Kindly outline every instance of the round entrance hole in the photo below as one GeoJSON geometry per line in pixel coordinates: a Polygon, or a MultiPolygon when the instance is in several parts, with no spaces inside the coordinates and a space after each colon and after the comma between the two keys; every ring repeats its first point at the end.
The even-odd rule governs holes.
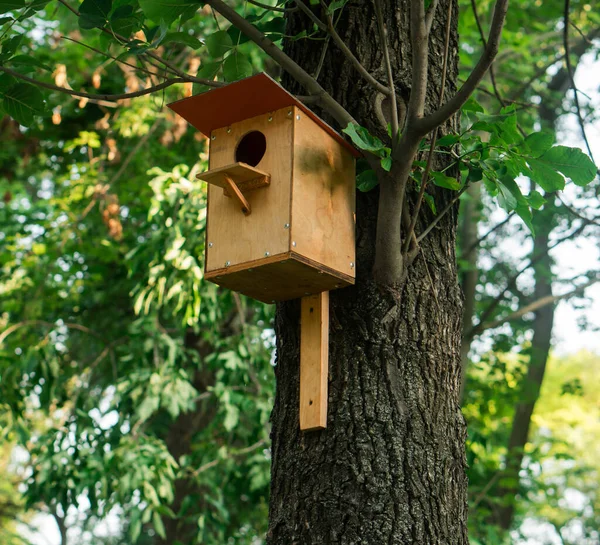
{"type": "Polygon", "coordinates": [[[263,133],[259,131],[252,131],[243,136],[239,142],[235,151],[235,162],[242,162],[254,167],[261,161],[266,151],[266,139],[263,133]]]}

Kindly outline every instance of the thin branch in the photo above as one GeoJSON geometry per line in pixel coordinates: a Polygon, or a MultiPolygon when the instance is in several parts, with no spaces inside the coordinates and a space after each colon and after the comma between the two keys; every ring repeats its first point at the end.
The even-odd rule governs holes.
{"type": "Polygon", "coordinates": [[[380,45],[383,51],[384,61],[388,86],[388,95],[390,99],[392,139],[392,152],[396,147],[398,142],[399,124],[398,110],[397,105],[393,74],[390,58],[389,47],[386,30],[381,7],[381,0],[374,0],[375,11],[379,33],[380,45]]]}
{"type": "MultiPolygon", "coordinates": [[[[236,451],[231,454],[228,458],[242,456],[260,448],[266,444],[266,440],[262,439],[250,446],[236,451]]],[[[223,461],[224,459],[218,458],[199,467],[199,468],[192,472],[193,476],[197,476],[207,470],[217,465],[223,461]]]]}
{"type": "MultiPolygon", "coordinates": [[[[390,96],[390,89],[375,79],[361,63],[343,41],[335,29],[331,17],[327,16],[327,25],[326,29],[334,42],[363,78],[378,91],[386,96],[390,96]]],[[[302,4],[301,0],[298,1],[302,4]]]]}
{"type": "MultiPolygon", "coordinates": [[[[487,47],[487,42],[479,16],[476,3],[476,0],[471,0],[471,5],[473,13],[480,36],[484,49],[487,47]]],[[[507,106],[504,100],[500,94],[497,86],[495,74],[494,63],[492,62],[489,69],[490,73],[490,77],[495,96],[502,106],[507,106]]]]}
{"type": "Polygon", "coordinates": [[[63,327],[80,331],[96,338],[106,344],[103,338],[96,332],[82,325],[74,323],[64,323],[60,325],[59,324],[41,320],[25,320],[9,327],[0,334],[0,346],[8,336],[19,329],[29,326],[43,326],[52,328],[63,327]]]}
{"type": "Polygon", "coordinates": [[[296,9],[298,8],[282,8],[275,6],[271,6],[267,4],[265,4],[256,0],[245,0],[249,3],[267,10],[283,13],[290,13],[298,10],[296,9]]]}
{"type": "Polygon", "coordinates": [[[313,76],[315,80],[318,80],[320,74],[324,63],[331,38],[329,34],[325,40],[318,63],[313,76]]]}
{"type": "MultiPolygon", "coordinates": [[[[426,166],[421,181],[421,185],[415,207],[405,241],[403,250],[404,254],[408,251],[418,218],[432,166],[433,158],[439,127],[436,127],[432,134],[431,139],[426,166]]],[[[439,107],[443,104],[445,92],[447,73],[447,66],[449,54],[449,45],[451,25],[452,6],[452,2],[449,0],[448,5],[445,34],[444,52],[442,73],[441,86],[439,98],[439,107]]]]}
{"type": "Polygon", "coordinates": [[[421,242],[453,207],[455,203],[459,200],[461,196],[468,188],[470,184],[465,184],[458,192],[453,198],[442,210],[420,235],[417,238],[417,243],[421,242]]]}
{"type": "Polygon", "coordinates": [[[581,131],[582,137],[586,145],[591,160],[595,163],[595,162],[587,136],[578,96],[578,90],[575,83],[573,70],[570,58],[569,29],[569,22],[570,0],[565,0],[564,7],[563,43],[565,52],[564,58],[570,82],[570,85],[574,95],[574,100],[578,121],[581,131]]]}
{"type": "Polygon", "coordinates": [[[514,312],[503,317],[489,322],[483,323],[477,326],[478,334],[485,330],[495,328],[507,322],[516,320],[531,312],[536,311],[546,306],[567,298],[571,298],[596,283],[600,281],[600,276],[590,280],[586,283],[564,294],[553,296],[549,295],[541,298],[529,304],[514,312]]]}
{"type": "Polygon", "coordinates": [[[591,223],[600,226],[600,223],[598,222],[598,218],[590,218],[586,217],[581,214],[571,206],[567,204],[563,198],[556,192],[556,196],[561,203],[566,209],[568,211],[574,216],[580,219],[586,223],[591,223]]]}
{"type": "Polygon", "coordinates": [[[92,94],[57,86],[53,84],[42,82],[29,77],[6,67],[0,65],[0,70],[13,76],[28,82],[34,85],[54,91],[79,97],[97,100],[120,100],[138,97],[153,93],[179,83],[185,83],[186,80],[179,78],[169,79],[158,85],[149,87],[139,91],[120,94],[92,94]]]}
{"type": "Polygon", "coordinates": [[[472,339],[482,331],[481,327],[492,314],[503,299],[509,290],[515,287],[518,279],[523,273],[538,262],[553,249],[564,242],[582,233],[589,224],[589,222],[583,222],[580,226],[570,233],[559,239],[549,246],[542,252],[531,257],[528,262],[519,269],[510,277],[503,290],[499,293],[482,313],[478,324],[472,327],[465,335],[465,339],[472,339]]]}
{"type": "Polygon", "coordinates": [[[474,241],[470,247],[463,254],[468,254],[477,247],[494,232],[502,227],[507,223],[508,223],[515,213],[514,211],[511,211],[504,220],[500,222],[490,229],[484,234],[474,241]]]}
{"type": "MultiPolygon", "coordinates": [[[[425,15],[425,21],[427,34],[430,34],[433,22],[437,8],[438,4],[438,0],[432,0],[431,4],[428,9],[425,15]]],[[[451,9],[449,7],[449,12],[451,9]]]]}
{"type": "Polygon", "coordinates": [[[59,38],[70,41],[74,43],[82,46],[101,55],[114,60],[115,61],[145,73],[150,76],[154,76],[157,74],[154,74],[148,70],[142,67],[139,67],[119,58],[109,54],[109,53],[100,50],[82,42],[67,36],[63,35],[59,38]]]}
{"type": "Polygon", "coordinates": [[[321,21],[303,1],[304,0],[294,0],[297,7],[323,32],[327,32],[327,25],[321,21]]]}
{"type": "Polygon", "coordinates": [[[495,6],[490,30],[487,41],[487,46],[484,50],[477,64],[466,81],[452,99],[451,99],[435,112],[421,119],[416,120],[415,125],[415,129],[422,134],[426,134],[432,131],[436,127],[441,125],[458,111],[473,93],[484,76],[497,54],[499,47],[500,38],[507,12],[509,0],[497,0],[495,6]]]}
{"type": "Polygon", "coordinates": [[[343,128],[356,120],[330,95],[326,91],[319,83],[269,39],[243,17],[221,0],[207,0],[207,4],[217,11],[264,51],[313,95],[319,97],[321,103],[343,128]]]}

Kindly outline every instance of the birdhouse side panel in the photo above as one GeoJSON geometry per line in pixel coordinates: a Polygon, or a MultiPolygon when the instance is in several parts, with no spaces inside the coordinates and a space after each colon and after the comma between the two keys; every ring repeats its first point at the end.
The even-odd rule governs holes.
{"type": "Polygon", "coordinates": [[[294,117],[294,144],[292,186],[292,251],[354,279],[355,272],[355,160],[345,148],[307,116],[299,111],[294,117]]]}
{"type": "Polygon", "coordinates": [[[241,210],[236,200],[225,194],[222,188],[212,185],[208,189],[208,210],[206,272],[213,271],[254,261],[288,252],[290,245],[290,214],[293,122],[288,108],[242,121],[213,131],[211,135],[209,164],[211,170],[241,162],[247,163],[270,175],[270,184],[244,193],[252,212],[246,216],[241,210]]]}

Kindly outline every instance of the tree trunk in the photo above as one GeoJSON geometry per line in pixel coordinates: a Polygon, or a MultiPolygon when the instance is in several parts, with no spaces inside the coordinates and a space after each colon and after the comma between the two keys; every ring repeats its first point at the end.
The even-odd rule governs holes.
{"type": "MultiPolygon", "coordinates": [[[[272,421],[272,477],[268,539],[269,545],[352,544],[468,544],[465,462],[465,425],[458,402],[460,378],[461,298],[455,262],[456,213],[448,214],[422,243],[422,249],[411,268],[401,294],[375,283],[372,277],[378,191],[357,195],[357,285],[330,293],[330,353],[328,429],[301,434],[298,423],[299,377],[299,301],[286,302],[277,306],[277,389],[272,421]]],[[[383,137],[376,121],[382,117],[376,92],[367,87],[333,44],[329,44],[319,82],[364,126],[383,137]]],[[[385,83],[385,78],[372,3],[348,3],[336,29],[368,70],[385,83]]],[[[406,100],[410,83],[410,47],[407,2],[382,1],[398,94],[406,100]]],[[[448,2],[440,1],[431,40],[428,106],[437,103],[443,56],[443,34],[448,2]]],[[[285,44],[287,53],[314,74],[324,42],[304,40],[285,44]]],[[[450,92],[454,90],[457,45],[456,24],[457,12],[454,6],[449,65],[450,92]]],[[[287,35],[294,35],[310,25],[295,13],[289,19],[287,35]]],[[[435,194],[439,210],[449,197],[442,191],[435,194]]],[[[289,90],[301,90],[284,79],[289,90]]]]}
{"type": "MultiPolygon", "coordinates": [[[[511,529],[516,503],[516,498],[519,488],[519,472],[524,458],[524,449],[528,439],[531,420],[536,401],[539,397],[551,344],[555,305],[547,305],[536,312],[533,324],[533,335],[528,370],[521,389],[520,402],[516,407],[508,444],[506,466],[503,478],[505,485],[500,487],[498,496],[505,499],[497,514],[497,523],[503,530],[511,529]]],[[[538,213],[534,219],[536,232],[534,239],[533,256],[544,254],[534,267],[535,288],[533,300],[552,295],[552,274],[551,270],[552,260],[548,253],[549,236],[554,226],[553,218],[555,213],[554,207],[551,205],[538,213]]],[[[550,194],[549,201],[554,198],[550,194]]]]}

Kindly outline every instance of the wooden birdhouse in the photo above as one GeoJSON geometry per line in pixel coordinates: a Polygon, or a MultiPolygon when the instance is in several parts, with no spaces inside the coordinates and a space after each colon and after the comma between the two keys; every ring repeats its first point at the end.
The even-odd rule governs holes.
{"type": "Polygon", "coordinates": [[[264,302],[287,300],[351,285],[355,277],[355,149],[329,126],[267,75],[259,74],[232,84],[170,104],[171,108],[210,139],[209,170],[197,176],[208,183],[208,199],[205,279],[264,302]]]}
{"type": "Polygon", "coordinates": [[[329,322],[329,290],[355,284],[355,158],[360,154],[328,125],[267,75],[260,74],[232,84],[170,104],[171,108],[209,138],[209,170],[197,176],[208,183],[208,200],[205,275],[206,279],[264,302],[272,302],[301,298],[300,425],[301,430],[324,429],[327,423],[328,342],[329,322]]]}

